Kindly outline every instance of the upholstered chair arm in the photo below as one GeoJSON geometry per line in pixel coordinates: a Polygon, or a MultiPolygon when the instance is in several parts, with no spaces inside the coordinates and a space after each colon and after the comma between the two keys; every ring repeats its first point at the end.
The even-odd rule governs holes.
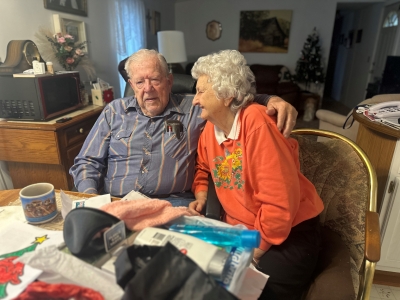
{"type": "Polygon", "coordinates": [[[380,242],[380,236],[379,217],[378,213],[374,212],[368,211],[365,217],[366,218],[365,223],[365,239],[366,243],[365,248],[365,256],[369,261],[374,262],[378,262],[380,258],[380,249],[381,251],[380,242]]]}
{"type": "Polygon", "coordinates": [[[316,113],[316,117],[320,120],[334,125],[338,127],[342,127],[347,117],[347,116],[336,113],[332,111],[322,109],[318,109],[316,113]]]}

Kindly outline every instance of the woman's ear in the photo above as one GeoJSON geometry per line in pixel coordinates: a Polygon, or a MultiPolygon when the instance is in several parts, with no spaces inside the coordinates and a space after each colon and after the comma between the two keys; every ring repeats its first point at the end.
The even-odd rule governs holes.
{"type": "Polygon", "coordinates": [[[227,107],[229,107],[231,104],[234,98],[232,97],[228,98],[227,98],[222,101],[224,101],[224,105],[227,107]]]}

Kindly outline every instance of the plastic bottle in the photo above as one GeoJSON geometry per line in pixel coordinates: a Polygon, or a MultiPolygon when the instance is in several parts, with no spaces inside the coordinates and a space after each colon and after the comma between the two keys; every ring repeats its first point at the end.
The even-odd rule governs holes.
{"type": "Polygon", "coordinates": [[[195,237],[214,245],[223,247],[228,246],[232,246],[248,248],[255,248],[259,247],[261,236],[260,238],[260,233],[256,230],[245,230],[236,228],[224,227],[217,227],[197,225],[179,224],[175,224],[170,226],[169,230],[173,231],[187,234],[195,237]]]}
{"type": "Polygon", "coordinates": [[[50,74],[54,74],[53,63],[51,62],[46,62],[47,70],[50,74]]]}

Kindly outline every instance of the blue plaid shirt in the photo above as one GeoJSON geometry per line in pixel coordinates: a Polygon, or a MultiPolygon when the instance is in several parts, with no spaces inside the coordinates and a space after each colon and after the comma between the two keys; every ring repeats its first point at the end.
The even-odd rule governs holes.
{"type": "MultiPolygon", "coordinates": [[[[123,197],[133,189],[149,196],[154,195],[178,193],[191,189],[194,175],[195,159],[199,137],[206,121],[200,118],[201,108],[192,105],[193,95],[183,95],[171,94],[169,103],[162,114],[155,117],[149,117],[144,115],[135,97],[130,97],[114,100],[105,107],[86,139],[80,152],[76,158],[70,172],[74,179],[75,185],[79,192],[92,193],[108,193],[117,197],[123,197]],[[166,132],[165,120],[179,120],[184,126],[179,140],[173,133],[166,132]]],[[[266,104],[269,98],[267,95],[258,95],[256,99],[258,103],[266,104]]]]}

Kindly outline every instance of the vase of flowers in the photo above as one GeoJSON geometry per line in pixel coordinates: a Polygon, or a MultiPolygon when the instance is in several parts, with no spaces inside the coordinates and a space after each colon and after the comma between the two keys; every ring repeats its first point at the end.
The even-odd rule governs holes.
{"type": "Polygon", "coordinates": [[[85,48],[86,42],[75,43],[73,35],[65,34],[58,33],[52,37],[46,36],[47,40],[50,42],[56,58],[60,64],[65,70],[70,71],[74,70],[78,65],[83,58],[85,54],[82,50],[85,48]]]}

